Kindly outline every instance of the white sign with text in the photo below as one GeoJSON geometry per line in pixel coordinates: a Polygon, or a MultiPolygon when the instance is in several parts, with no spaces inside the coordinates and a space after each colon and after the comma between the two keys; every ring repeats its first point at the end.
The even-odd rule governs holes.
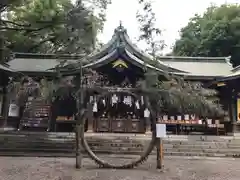
{"type": "Polygon", "coordinates": [[[158,138],[162,138],[166,137],[166,124],[156,124],[156,137],[158,138]]]}

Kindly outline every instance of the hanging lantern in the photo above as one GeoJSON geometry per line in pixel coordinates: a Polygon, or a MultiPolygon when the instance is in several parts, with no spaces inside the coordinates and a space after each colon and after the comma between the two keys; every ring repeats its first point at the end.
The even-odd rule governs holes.
{"type": "Polygon", "coordinates": [[[178,115],[177,118],[178,121],[181,121],[182,120],[182,116],[180,115],[178,115]]]}
{"type": "Polygon", "coordinates": [[[93,107],[93,112],[97,112],[98,111],[97,102],[95,100],[93,107]]]}
{"type": "Polygon", "coordinates": [[[118,98],[116,94],[115,93],[112,97],[112,106],[118,102],[118,98]]]}
{"type": "Polygon", "coordinates": [[[106,100],[104,99],[103,98],[102,102],[105,107],[106,105],[106,100]]]}
{"type": "Polygon", "coordinates": [[[12,102],[9,106],[9,110],[8,115],[10,117],[18,117],[19,115],[19,106],[17,104],[13,103],[12,102]]]}
{"type": "Polygon", "coordinates": [[[140,109],[140,105],[138,99],[135,103],[136,109],[140,109]]]}
{"type": "Polygon", "coordinates": [[[89,102],[91,103],[94,99],[94,97],[92,96],[89,97],[89,102]]]}
{"type": "Polygon", "coordinates": [[[141,96],[141,103],[143,106],[144,102],[144,98],[145,97],[141,96]]]}
{"type": "Polygon", "coordinates": [[[189,114],[185,114],[184,116],[184,120],[189,120],[189,114]]]}
{"type": "Polygon", "coordinates": [[[131,96],[124,96],[124,98],[123,103],[127,105],[132,106],[132,100],[131,96]]]}
{"type": "Polygon", "coordinates": [[[196,118],[194,114],[191,114],[191,120],[195,120],[195,118],[196,118]]]}
{"type": "Polygon", "coordinates": [[[168,120],[168,116],[167,115],[163,115],[163,120],[168,120]]]}
{"type": "Polygon", "coordinates": [[[145,118],[149,118],[150,116],[150,112],[148,108],[147,107],[144,111],[144,116],[145,118]]]}

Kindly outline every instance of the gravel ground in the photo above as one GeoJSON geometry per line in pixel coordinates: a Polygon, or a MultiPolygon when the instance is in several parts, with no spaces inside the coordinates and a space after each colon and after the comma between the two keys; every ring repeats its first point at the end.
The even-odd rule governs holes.
{"type": "MultiPolygon", "coordinates": [[[[132,170],[120,170],[98,169],[96,165],[89,159],[84,159],[82,169],[78,170],[75,169],[75,158],[46,158],[24,157],[0,157],[0,180],[240,180],[240,159],[202,158],[196,159],[198,158],[170,157],[166,157],[164,160],[164,170],[156,170],[156,166],[155,157],[150,157],[149,160],[142,165],[132,170]]],[[[122,163],[122,161],[129,161],[133,157],[127,156],[126,155],[124,160],[123,157],[111,158],[105,159],[113,161],[111,163],[122,163]]]]}

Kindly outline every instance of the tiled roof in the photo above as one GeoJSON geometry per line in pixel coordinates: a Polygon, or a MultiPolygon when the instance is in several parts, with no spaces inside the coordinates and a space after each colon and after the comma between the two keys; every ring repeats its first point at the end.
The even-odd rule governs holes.
{"type": "MultiPolygon", "coordinates": [[[[18,71],[25,72],[45,72],[52,71],[49,69],[52,69],[56,67],[56,66],[60,64],[60,61],[57,59],[51,59],[27,58],[16,58],[8,62],[8,66],[9,65],[11,69],[18,71]]],[[[68,62],[71,61],[76,61],[74,60],[67,60],[68,62]]]]}
{"type": "MultiPolygon", "coordinates": [[[[100,51],[96,51],[89,55],[83,58],[89,60],[87,64],[84,64],[84,68],[85,67],[101,66],[100,65],[108,62],[110,58],[112,59],[111,53],[116,54],[115,51],[118,53],[125,52],[130,58],[133,63],[142,65],[143,64],[153,69],[157,69],[159,71],[169,72],[173,74],[180,75],[185,75],[189,77],[201,77],[220,78],[228,75],[232,73],[232,66],[229,62],[229,59],[225,57],[183,57],[165,56],[159,57],[159,64],[152,63],[152,57],[147,54],[136,46],[132,42],[128,36],[126,30],[121,26],[116,29],[114,34],[111,39],[100,51]]],[[[18,71],[33,72],[50,72],[50,70],[56,67],[60,63],[57,57],[44,55],[38,56],[31,54],[30,56],[22,57],[17,57],[9,62],[10,68],[18,71]]],[[[62,59],[66,59],[68,63],[69,62],[75,62],[77,65],[79,61],[74,60],[66,56],[62,59]]],[[[79,55],[79,58],[76,58],[82,60],[79,55]]]]}
{"type": "Polygon", "coordinates": [[[220,57],[214,58],[216,57],[211,58],[205,57],[160,57],[159,60],[166,65],[186,72],[191,76],[211,76],[222,77],[227,75],[231,73],[232,68],[232,64],[228,63],[225,57],[220,57]]]}
{"type": "Polygon", "coordinates": [[[1,64],[0,65],[0,71],[3,70],[1,71],[11,72],[15,72],[15,71],[9,68],[8,67],[1,64]]]}

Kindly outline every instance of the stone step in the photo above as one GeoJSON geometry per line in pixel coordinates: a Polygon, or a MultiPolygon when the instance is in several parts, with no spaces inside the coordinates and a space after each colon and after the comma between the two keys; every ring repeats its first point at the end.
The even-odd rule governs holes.
{"type": "MultiPolygon", "coordinates": [[[[0,155],[6,153],[21,154],[21,152],[28,153],[42,154],[43,152],[51,154],[74,154],[75,144],[75,138],[74,133],[62,133],[58,134],[50,133],[30,133],[14,132],[16,133],[0,134],[0,155]]],[[[189,156],[229,156],[238,155],[240,151],[240,139],[235,139],[232,137],[210,137],[196,136],[173,137],[169,136],[163,141],[164,153],[167,155],[182,156],[180,155],[189,156]]],[[[115,135],[111,137],[105,134],[101,134],[97,136],[93,134],[88,134],[87,140],[92,149],[98,153],[115,154],[140,154],[147,146],[150,141],[149,136],[144,138],[144,135],[140,135],[125,137],[127,136],[122,134],[118,136],[115,135]]],[[[155,149],[152,154],[156,153],[155,149]]]]}
{"type": "MultiPolygon", "coordinates": [[[[54,144],[52,143],[47,143],[41,142],[43,143],[30,142],[26,144],[27,143],[14,143],[6,142],[1,145],[1,148],[10,148],[14,149],[29,148],[41,150],[47,149],[51,149],[56,150],[60,149],[65,150],[63,149],[68,149],[70,150],[75,148],[75,144],[63,143],[59,144],[59,143],[54,144]]],[[[168,151],[177,152],[189,152],[187,151],[194,152],[225,152],[223,153],[233,152],[235,153],[240,152],[240,147],[232,148],[234,149],[224,147],[220,148],[203,147],[199,146],[193,146],[195,145],[190,146],[186,146],[182,145],[182,146],[167,145],[162,146],[168,151]]],[[[94,150],[105,151],[140,151],[144,150],[144,146],[139,145],[123,144],[117,144],[116,146],[109,144],[99,144],[99,145],[95,143],[96,144],[90,144],[90,145],[94,150]]]]}
{"type": "MultiPolygon", "coordinates": [[[[14,148],[21,147],[29,147],[27,146],[38,148],[46,147],[57,148],[63,148],[61,147],[71,148],[75,147],[75,142],[67,142],[69,143],[63,142],[59,143],[47,142],[41,141],[43,142],[33,142],[35,141],[27,142],[11,142],[7,141],[7,142],[0,143],[2,147],[10,147],[14,148]]],[[[220,149],[224,148],[233,149],[240,149],[240,146],[234,146],[233,148],[229,148],[229,146],[227,145],[218,145],[214,144],[206,145],[197,145],[193,144],[191,145],[167,144],[162,145],[166,148],[173,149],[199,150],[210,149],[220,149]]],[[[123,147],[128,148],[140,148],[142,149],[147,146],[146,145],[139,143],[105,143],[99,142],[101,143],[93,142],[89,142],[89,145],[95,148],[115,148],[113,147],[119,148],[123,147]]]]}
{"type": "Polygon", "coordinates": [[[181,148],[173,149],[165,148],[166,151],[171,152],[192,152],[207,153],[222,153],[226,154],[229,153],[234,154],[239,153],[240,155],[240,149],[191,149],[181,148]]]}
{"type": "MultiPolygon", "coordinates": [[[[58,152],[34,152],[18,151],[14,152],[6,151],[0,151],[0,156],[13,156],[37,157],[75,157],[75,153],[73,152],[66,153],[58,152]]],[[[184,156],[197,157],[201,156],[206,157],[239,157],[238,155],[232,154],[211,153],[204,153],[186,152],[166,152],[165,151],[164,156],[184,156]]],[[[83,157],[85,158],[89,158],[84,152],[83,157]]],[[[152,155],[156,156],[155,152],[154,154],[153,152],[152,155]]],[[[100,153],[103,154],[110,154],[108,153],[100,153]]],[[[134,155],[134,153],[132,153],[133,155],[134,155]]],[[[136,154],[135,152],[135,156],[136,154]]]]}
{"type": "MultiPolygon", "coordinates": [[[[236,147],[234,148],[240,147],[240,145],[231,143],[214,143],[216,142],[209,143],[203,142],[205,143],[198,143],[186,142],[188,143],[178,142],[179,143],[174,142],[170,143],[171,142],[164,142],[164,146],[167,146],[176,148],[180,147],[201,148],[208,148],[206,147],[213,148],[232,147],[236,147]]],[[[1,144],[32,144],[30,143],[39,144],[43,144],[41,143],[52,145],[57,144],[61,145],[61,144],[65,145],[70,144],[68,145],[73,145],[75,144],[75,140],[67,141],[63,140],[59,141],[54,141],[43,139],[37,139],[39,140],[33,139],[20,139],[16,141],[14,140],[9,139],[5,138],[7,139],[2,140],[1,144]]],[[[142,145],[146,145],[150,142],[148,141],[124,141],[101,141],[88,140],[88,143],[91,144],[101,144],[98,142],[101,142],[102,145],[110,145],[127,146],[131,146],[131,144],[142,145]]]]}
{"type": "MultiPolygon", "coordinates": [[[[16,137],[18,138],[12,137],[14,138],[8,137],[0,137],[0,141],[9,141],[18,142],[23,141],[21,142],[28,141],[32,141],[34,140],[36,142],[48,141],[57,142],[68,142],[75,141],[75,138],[56,138],[38,137],[34,137],[28,136],[30,137],[16,137]]],[[[169,141],[164,140],[163,143],[166,144],[174,144],[189,145],[187,144],[207,145],[215,143],[216,144],[229,144],[240,145],[240,140],[238,143],[237,141],[233,142],[217,142],[195,141],[194,142],[190,141],[177,141],[173,140],[169,141]]],[[[133,143],[146,142],[150,142],[150,140],[135,139],[135,140],[124,139],[120,139],[114,140],[116,139],[111,139],[111,141],[113,141],[117,143],[125,142],[128,143],[133,143]]],[[[109,141],[109,139],[97,139],[99,138],[94,139],[86,138],[88,142],[89,141],[100,141],[103,143],[108,143],[109,141]]]]}
{"type": "MultiPolygon", "coordinates": [[[[213,142],[211,141],[218,142],[222,142],[234,140],[240,140],[240,137],[224,136],[211,136],[191,135],[170,135],[163,139],[166,140],[185,141],[208,141],[213,142]]],[[[0,132],[0,137],[3,136],[15,136],[16,138],[16,135],[21,136],[41,137],[46,136],[44,137],[53,138],[66,138],[64,139],[70,138],[70,139],[75,137],[75,133],[65,133],[45,132],[35,132],[19,131],[21,132],[16,131],[13,131],[9,132],[0,132]]],[[[150,139],[150,135],[140,134],[127,134],[109,133],[85,133],[85,136],[91,138],[98,138],[102,139],[102,138],[106,139],[110,138],[111,139],[120,139],[124,138],[135,139],[137,138],[142,139],[150,139]]]]}
{"type": "Polygon", "coordinates": [[[240,143],[239,145],[237,144],[228,144],[227,147],[231,149],[238,149],[239,148],[240,150],[240,143]]]}

